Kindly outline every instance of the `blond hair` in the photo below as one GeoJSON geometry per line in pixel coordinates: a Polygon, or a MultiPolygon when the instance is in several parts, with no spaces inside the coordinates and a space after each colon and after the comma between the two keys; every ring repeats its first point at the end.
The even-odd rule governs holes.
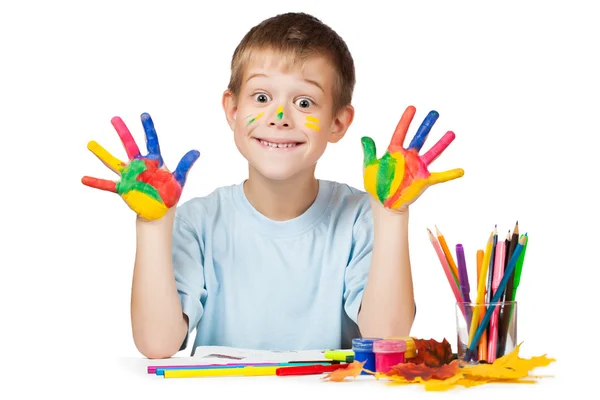
{"type": "Polygon", "coordinates": [[[290,65],[301,63],[310,57],[319,56],[326,57],[333,67],[336,75],[333,97],[333,113],[337,112],[340,108],[351,103],[355,82],[354,61],[346,44],[338,34],[318,19],[306,13],[285,13],[267,19],[250,29],[238,45],[234,52],[231,63],[231,74],[228,89],[238,98],[245,69],[253,51],[269,50],[284,57],[290,65]]]}

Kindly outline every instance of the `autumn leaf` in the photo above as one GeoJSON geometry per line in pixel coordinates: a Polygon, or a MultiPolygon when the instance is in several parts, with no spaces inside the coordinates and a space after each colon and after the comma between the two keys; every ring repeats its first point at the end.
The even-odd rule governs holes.
{"type": "Polygon", "coordinates": [[[347,366],[349,367],[338,369],[323,377],[322,379],[337,382],[343,381],[346,377],[350,377],[355,378],[363,372],[363,367],[366,361],[363,362],[355,361],[347,366]]]}
{"type": "Polygon", "coordinates": [[[450,343],[444,338],[442,342],[439,342],[433,339],[413,339],[417,350],[417,354],[416,357],[408,359],[407,362],[417,364],[424,364],[430,367],[440,367],[446,364],[450,364],[456,358],[452,351],[450,343]]]}
{"type": "Polygon", "coordinates": [[[553,358],[549,358],[545,355],[530,358],[526,359],[519,356],[519,352],[521,344],[519,344],[509,353],[497,359],[491,364],[482,364],[471,366],[464,366],[463,371],[464,377],[476,377],[499,380],[510,380],[530,377],[529,372],[538,367],[546,366],[555,361],[553,358]]]}
{"type": "Polygon", "coordinates": [[[419,364],[411,363],[399,364],[393,367],[386,375],[391,376],[395,375],[404,377],[407,380],[411,381],[417,378],[421,378],[423,380],[427,380],[431,378],[442,380],[452,377],[459,372],[459,365],[456,359],[449,364],[445,364],[438,367],[431,367],[425,364],[419,364]]]}

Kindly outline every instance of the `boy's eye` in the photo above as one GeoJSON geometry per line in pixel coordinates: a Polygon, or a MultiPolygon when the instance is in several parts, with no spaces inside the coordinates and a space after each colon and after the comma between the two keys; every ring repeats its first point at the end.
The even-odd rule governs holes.
{"type": "Polygon", "coordinates": [[[309,108],[312,103],[312,101],[306,98],[301,98],[297,100],[295,104],[299,107],[302,108],[309,108]]]}
{"type": "Polygon", "coordinates": [[[265,103],[269,101],[270,101],[270,99],[268,95],[264,93],[258,93],[254,95],[255,102],[256,101],[261,103],[265,103]]]}

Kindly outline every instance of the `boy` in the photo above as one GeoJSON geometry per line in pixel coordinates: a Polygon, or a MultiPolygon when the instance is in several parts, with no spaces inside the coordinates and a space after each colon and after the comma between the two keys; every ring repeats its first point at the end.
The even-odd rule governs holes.
{"type": "MultiPolygon", "coordinates": [[[[137,245],[131,304],[133,338],[138,349],[147,358],[166,358],[187,347],[188,335],[197,328],[196,340],[192,347],[214,345],[270,350],[348,348],[353,337],[381,337],[409,335],[415,311],[408,243],[408,206],[430,184],[456,178],[428,173],[417,153],[436,117],[430,114],[411,153],[400,148],[415,110],[409,107],[399,123],[387,155],[377,160],[373,141],[363,137],[366,192],[339,183],[315,179],[315,165],[329,144],[342,139],[355,116],[351,101],[355,79],[353,59],[342,38],[319,20],[304,13],[288,13],[268,19],[250,30],[233,53],[231,79],[222,101],[226,119],[234,134],[236,146],[249,163],[249,178],[239,184],[219,188],[209,195],[176,206],[188,172],[200,154],[193,150],[184,157],[172,175],[164,167],[151,118],[146,113],[141,118],[147,135],[149,155],[143,158],[121,120],[112,120],[128,151],[131,166],[112,162],[127,182],[107,187],[92,178],[84,178],[84,184],[119,193],[137,214],[137,245]]],[[[432,161],[449,142],[428,153],[432,161]]],[[[89,148],[102,159],[98,144],[89,148]]]]}

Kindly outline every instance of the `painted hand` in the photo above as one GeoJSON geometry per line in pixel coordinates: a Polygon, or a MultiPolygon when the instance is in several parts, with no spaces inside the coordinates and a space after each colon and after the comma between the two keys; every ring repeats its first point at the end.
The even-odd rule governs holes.
{"type": "Polygon", "coordinates": [[[428,167],[448,146],[455,139],[455,134],[449,131],[427,152],[420,157],[419,153],[432,127],[439,115],[436,111],[431,111],[422,123],[410,144],[406,150],[403,146],[407,131],[416,111],[415,107],[408,106],[398,124],[386,152],[379,160],[376,156],[376,147],[374,141],[369,137],[363,137],[362,142],[364,157],[364,181],[365,189],[388,209],[399,210],[413,203],[429,186],[461,177],[465,174],[461,168],[437,173],[429,173],[428,167]]]}
{"type": "Polygon", "coordinates": [[[82,183],[93,188],[117,193],[137,215],[148,220],[160,219],[166,213],[168,209],[176,205],[180,198],[189,170],[201,154],[196,150],[192,150],[183,156],[174,173],[170,173],[164,164],[160,151],[157,135],[150,114],[144,113],[141,117],[146,136],[148,155],[142,156],[139,149],[126,125],[119,117],[114,117],[111,121],[119,136],[125,149],[130,162],[126,163],[116,158],[94,141],[88,142],[88,149],[94,153],[105,165],[120,176],[120,181],[112,181],[94,178],[86,176],[82,178],[82,183]]]}

